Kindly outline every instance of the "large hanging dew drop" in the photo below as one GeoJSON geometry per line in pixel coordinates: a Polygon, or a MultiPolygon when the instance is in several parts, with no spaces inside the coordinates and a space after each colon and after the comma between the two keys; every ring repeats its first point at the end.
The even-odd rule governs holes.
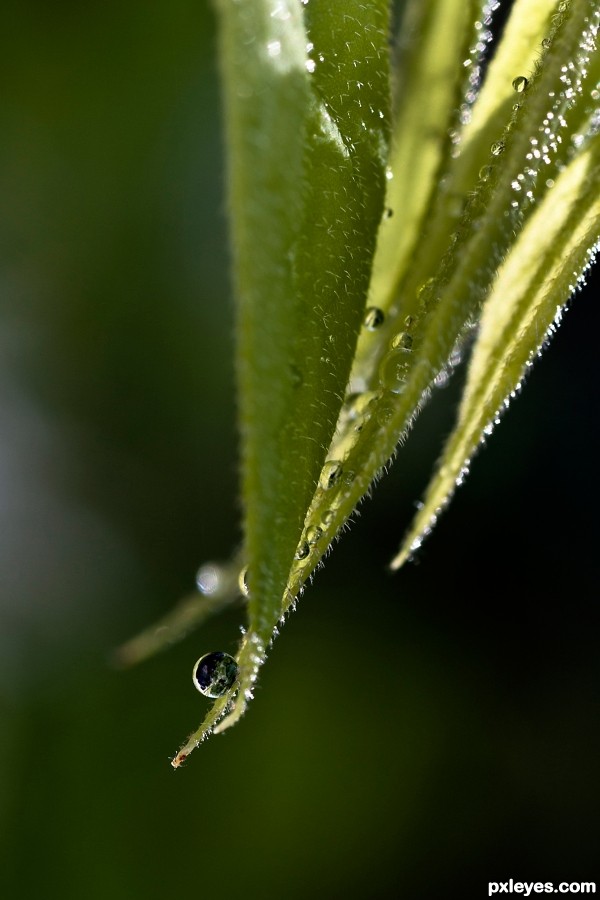
{"type": "Polygon", "coordinates": [[[405,388],[409,365],[411,351],[401,347],[392,350],[383,358],[379,372],[380,381],[383,388],[397,394],[402,393],[405,388]]]}
{"type": "Polygon", "coordinates": [[[331,489],[339,482],[343,472],[342,466],[340,462],[335,460],[329,460],[324,464],[319,481],[322,489],[327,490],[331,489]]]}
{"type": "Polygon", "coordinates": [[[377,307],[368,307],[365,313],[364,325],[368,331],[374,331],[383,324],[385,317],[384,311],[377,307]]]}
{"type": "Polygon", "coordinates": [[[230,655],[221,651],[215,651],[206,654],[199,659],[194,666],[193,673],[193,683],[197,690],[205,696],[212,699],[216,699],[226,694],[236,681],[239,669],[236,660],[230,655]]]}

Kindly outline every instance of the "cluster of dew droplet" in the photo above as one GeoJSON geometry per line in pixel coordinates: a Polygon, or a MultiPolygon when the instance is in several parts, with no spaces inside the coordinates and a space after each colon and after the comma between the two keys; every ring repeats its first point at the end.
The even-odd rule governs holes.
{"type": "MultiPolygon", "coordinates": [[[[549,189],[553,187],[556,174],[574,151],[580,148],[585,138],[584,134],[577,134],[572,139],[572,147],[565,148],[562,133],[568,126],[568,118],[583,94],[583,87],[591,52],[595,49],[600,11],[596,10],[590,20],[573,57],[561,67],[559,90],[548,90],[549,106],[529,141],[522,168],[512,177],[511,184],[513,198],[505,215],[515,215],[520,219],[535,202],[539,192],[536,186],[543,167],[550,167],[543,186],[549,189]]],[[[529,81],[525,75],[517,75],[511,85],[517,94],[524,94],[529,88],[529,81]]],[[[492,156],[500,156],[506,148],[505,136],[491,145],[492,156]]],[[[555,30],[561,25],[566,5],[559,3],[559,14],[554,17],[555,30]]],[[[484,166],[479,174],[482,180],[487,180],[493,172],[493,166],[484,166]]],[[[545,38],[542,42],[542,50],[547,51],[552,43],[552,38],[545,38]]],[[[514,118],[507,128],[507,134],[515,124],[514,118]]],[[[517,102],[513,108],[516,112],[520,109],[521,103],[517,102]]]]}
{"type": "MultiPolygon", "coordinates": [[[[490,0],[483,8],[481,18],[475,23],[476,39],[469,51],[468,55],[463,62],[463,66],[468,73],[465,88],[463,92],[463,101],[459,110],[459,126],[465,126],[470,120],[472,107],[477,97],[481,80],[485,55],[487,49],[492,39],[492,34],[490,28],[493,14],[500,6],[499,0],[490,0]]],[[[458,154],[458,145],[460,141],[461,132],[460,127],[450,131],[451,142],[455,145],[453,152],[454,157],[458,154]]]]}

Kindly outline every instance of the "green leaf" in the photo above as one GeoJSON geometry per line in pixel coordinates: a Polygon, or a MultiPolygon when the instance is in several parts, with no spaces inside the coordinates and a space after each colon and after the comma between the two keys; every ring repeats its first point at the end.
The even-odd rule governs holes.
{"type": "Polygon", "coordinates": [[[172,762],[176,767],[228,712],[222,729],[242,715],[275,627],[287,604],[286,585],[296,552],[301,555],[303,524],[338,418],[364,312],[377,230],[383,207],[389,120],[388,3],[345,2],[343,14],[327,3],[311,3],[304,24],[303,7],[294,0],[262,0],[244,4],[220,0],[222,51],[229,146],[229,172],[238,316],[238,375],[242,449],[242,492],[244,508],[244,554],[248,567],[248,630],[238,653],[239,679],[228,695],[216,701],[206,720],[172,762]]]}
{"type": "MultiPolygon", "coordinates": [[[[434,0],[425,4],[420,0],[410,0],[402,16],[399,67],[396,80],[396,109],[390,158],[390,170],[394,177],[389,182],[386,203],[390,220],[384,222],[379,234],[369,301],[373,305],[387,311],[409,266],[438,183],[447,165],[460,124],[457,113],[469,89],[473,89],[479,77],[481,51],[476,48],[482,36],[481,29],[485,4],[478,0],[434,0]]],[[[367,339],[362,342],[366,353],[373,340],[367,339]]]]}
{"type": "MultiPolygon", "coordinates": [[[[568,152],[558,130],[581,121],[583,104],[581,85],[592,55],[593,43],[585,37],[587,19],[595,10],[591,0],[575,1],[554,21],[529,84],[493,145],[481,150],[488,165],[483,173],[473,173],[471,188],[462,199],[465,207],[451,234],[446,235],[446,251],[439,254],[437,226],[425,230],[395,306],[391,307],[380,341],[374,345],[369,370],[360,387],[361,397],[351,396],[343,412],[329,456],[338,463],[341,474],[334,485],[325,482],[316,493],[306,523],[314,527],[328,521],[327,538],[340,529],[406,435],[436,378],[480,311],[492,285],[497,270],[536,206],[549,190],[550,177],[557,174],[568,152]]],[[[289,594],[294,597],[321,557],[329,541],[325,540],[290,573],[289,594]]],[[[448,198],[443,186],[439,214],[447,221],[448,198]]]]}
{"type": "Polygon", "coordinates": [[[436,474],[428,488],[424,503],[413,523],[391,567],[398,568],[418,549],[468,469],[471,458],[484,436],[490,434],[502,411],[520,388],[525,374],[560,321],[564,305],[582,279],[593,258],[600,231],[600,137],[595,136],[583,153],[561,172],[553,189],[529,221],[520,240],[502,267],[484,309],[478,338],[473,351],[457,424],[447,444],[436,474]]]}
{"type": "MultiPolygon", "coordinates": [[[[209,733],[227,728],[243,714],[276,628],[329,548],[397,450],[437,381],[447,375],[476,325],[480,325],[459,420],[422,509],[394,565],[400,564],[428,531],[507,397],[515,392],[546,334],[587,266],[600,232],[599,187],[600,61],[596,46],[600,15],[597,0],[517,0],[477,97],[492,3],[406,0],[399,50],[392,151],[389,160],[388,2],[330,4],[322,0],[219,0],[237,313],[237,360],[242,441],[243,559],[249,622],[237,655],[238,678],[173,760],[176,768],[209,733]]],[[[172,637],[185,625],[185,607],[168,622],[172,637]]],[[[154,638],[135,646],[142,653],[156,649],[154,638]]],[[[203,615],[209,607],[192,605],[194,615],[203,615]]]]}

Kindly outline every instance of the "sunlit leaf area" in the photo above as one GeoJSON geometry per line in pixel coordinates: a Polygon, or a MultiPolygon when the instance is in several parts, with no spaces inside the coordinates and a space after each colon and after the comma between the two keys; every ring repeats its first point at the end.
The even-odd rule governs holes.
{"type": "MultiPolygon", "coordinates": [[[[354,366],[364,384],[396,301],[384,275],[387,265],[410,286],[429,265],[414,227],[427,205],[431,233],[448,213],[419,192],[438,167],[440,116],[447,137],[461,80],[449,63],[466,3],[427,1],[446,16],[441,44],[427,24],[421,55],[393,30],[389,59],[405,64],[404,131],[391,142],[399,161],[391,185],[415,188],[406,203],[393,194],[393,216],[386,216],[384,150],[397,122],[399,82],[387,98],[385,41],[372,44],[379,63],[366,89],[379,133],[350,164],[346,150],[356,124],[348,111],[348,134],[305,103],[310,78],[326,111],[337,95],[339,69],[318,68],[339,41],[356,40],[356,55],[382,26],[385,3],[372,3],[359,37],[331,25],[338,4],[305,3],[313,46],[299,78],[265,96],[264,110],[280,109],[282,136],[239,165],[233,129],[253,110],[242,102],[232,114],[232,46],[209,2],[52,4],[6,0],[0,112],[0,885],[0,896],[52,900],[157,900],[194,895],[271,900],[485,897],[490,881],[593,881],[597,874],[599,780],[598,539],[598,271],[588,272],[556,324],[552,287],[562,279],[561,258],[579,272],[592,233],[597,171],[597,121],[575,167],[553,170],[552,186],[522,227],[522,255],[507,259],[491,286],[471,369],[466,366],[477,332],[466,337],[385,474],[345,524],[344,497],[336,508],[331,554],[304,518],[307,507],[321,515],[326,440],[345,448],[349,400],[336,429],[335,385],[348,376],[354,352],[346,319],[305,322],[296,344],[294,320],[280,321],[277,290],[286,297],[285,271],[269,296],[265,325],[254,307],[240,314],[240,292],[261,288],[259,261],[297,247],[290,271],[300,297],[315,291],[315,310],[348,268],[332,235],[343,216],[367,254],[379,216],[399,235],[398,251],[380,242],[371,293],[387,317],[380,330],[359,324],[371,269],[353,256],[349,314],[361,335],[354,366]],[[195,661],[214,651],[235,656],[256,632],[269,656],[252,687],[253,703],[236,727],[201,743],[190,760],[173,756],[187,734],[215,710],[241,716],[243,704],[205,698],[193,688],[205,678],[195,661]],[[296,188],[294,165],[315,174],[298,237],[282,227],[247,229],[244,173],[273,186],[273,223],[296,188]],[[292,338],[287,380],[256,406],[268,365],[286,365],[286,344],[268,347],[287,328],[292,338]],[[288,114],[299,103],[314,139],[300,164],[288,114]],[[327,194],[350,196],[358,184],[369,202],[332,211],[327,194]],[[320,153],[343,159],[335,185],[318,171],[320,153]],[[309,428],[313,386],[332,402],[309,428]],[[286,478],[293,487],[271,523],[266,503],[279,501],[286,478]],[[540,358],[530,358],[514,335],[541,342],[540,358]],[[430,525],[458,478],[461,484],[429,536],[430,525]],[[281,611],[281,585],[286,615],[280,638],[268,640],[281,611]],[[271,441],[281,435],[282,446],[306,449],[281,459],[271,441]],[[403,535],[411,560],[392,573],[403,535]],[[301,576],[305,541],[316,575],[301,576]],[[526,373],[513,392],[509,376],[523,364],[526,373]],[[293,396],[295,417],[276,421],[293,396]],[[333,333],[331,355],[314,350],[333,333]],[[250,551],[257,564],[241,578],[250,551]]],[[[516,158],[520,123],[536,104],[536,71],[520,58],[516,84],[505,103],[517,106],[497,166],[516,158]]],[[[468,267],[471,219],[466,214],[444,273],[468,267]]],[[[286,32],[265,37],[272,58],[287,78],[286,32]]],[[[488,127],[501,121],[491,89],[482,104],[488,127]]],[[[503,1],[490,27],[501,37],[512,4],[503,1]]],[[[262,95],[264,71],[233,93],[262,95]]],[[[377,408],[376,421],[401,425],[401,413],[377,408]]],[[[481,206],[495,177],[478,175],[481,206]]],[[[464,180],[476,139],[455,169],[464,180]]],[[[510,58],[500,58],[494,79],[511,70],[510,58]]],[[[400,2],[393,7],[392,30],[402,18],[400,2]]]]}

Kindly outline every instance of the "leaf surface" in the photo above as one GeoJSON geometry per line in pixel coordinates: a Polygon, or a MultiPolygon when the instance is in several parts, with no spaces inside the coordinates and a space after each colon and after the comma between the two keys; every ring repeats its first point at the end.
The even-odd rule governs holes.
{"type": "Polygon", "coordinates": [[[529,221],[517,246],[503,265],[484,309],[478,338],[473,351],[457,424],[448,442],[435,475],[427,491],[424,503],[413,523],[391,567],[398,568],[418,549],[467,471],[471,458],[484,436],[490,434],[502,411],[520,388],[523,377],[560,320],[564,305],[584,276],[593,258],[600,235],[600,139],[597,135],[582,153],[560,175],[554,188],[529,221]]]}
{"type": "Polygon", "coordinates": [[[251,3],[219,0],[229,152],[229,176],[238,318],[238,375],[242,449],[242,495],[244,511],[244,555],[248,568],[248,629],[238,653],[239,680],[229,693],[216,701],[204,723],[172,761],[175,768],[228,712],[221,729],[236,720],[243,712],[274,629],[287,604],[286,586],[295,555],[302,554],[302,526],[336,425],[364,312],[377,228],[382,215],[389,125],[388,2],[345,1],[342,15],[337,5],[315,2],[306,7],[295,0],[255,0],[251,3]]]}

